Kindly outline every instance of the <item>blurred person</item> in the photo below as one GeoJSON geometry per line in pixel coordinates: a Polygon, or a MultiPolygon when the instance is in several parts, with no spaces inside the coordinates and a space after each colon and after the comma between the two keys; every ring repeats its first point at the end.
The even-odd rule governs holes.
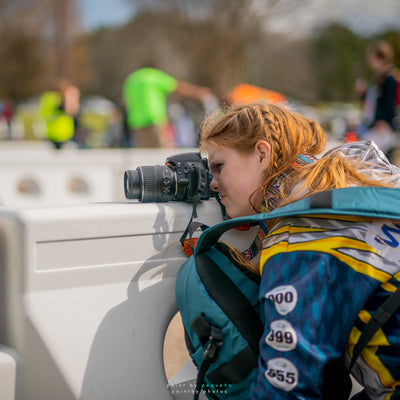
{"type": "Polygon", "coordinates": [[[60,149],[64,144],[72,139],[74,134],[74,123],[73,118],[64,111],[63,98],[62,93],[58,90],[49,90],[42,94],[39,99],[39,115],[43,121],[45,126],[45,135],[48,140],[53,143],[53,144],[56,149],[60,149]]]}
{"type": "Polygon", "coordinates": [[[173,125],[175,133],[175,142],[178,147],[187,148],[191,147],[195,147],[197,144],[196,128],[193,120],[189,114],[185,107],[178,103],[173,103],[168,108],[169,112],[173,125]]]}
{"type": "Polygon", "coordinates": [[[8,140],[12,139],[12,127],[11,125],[14,114],[14,109],[12,100],[8,98],[4,99],[0,106],[0,119],[4,120],[6,124],[7,128],[7,134],[6,139],[9,139],[8,140]]]}
{"type": "Polygon", "coordinates": [[[77,119],[79,114],[80,106],[80,90],[68,80],[62,77],[58,84],[58,88],[63,97],[62,102],[62,106],[65,112],[69,115],[74,119],[74,123],[77,124],[77,119]]]}
{"type": "Polygon", "coordinates": [[[80,89],[67,79],[62,77],[57,84],[57,89],[62,97],[62,101],[60,106],[66,114],[70,116],[73,120],[74,127],[74,131],[73,140],[77,143],[79,147],[84,147],[84,141],[85,141],[79,128],[80,99],[80,89]]]}
{"type": "Polygon", "coordinates": [[[210,89],[179,80],[156,68],[148,66],[140,68],[129,75],[123,83],[123,97],[126,109],[127,124],[130,131],[130,146],[135,147],[164,147],[166,143],[164,136],[164,130],[168,129],[167,96],[174,93],[202,101],[206,101],[212,94],[210,89]]]}
{"type": "Polygon", "coordinates": [[[367,47],[367,62],[373,73],[373,76],[369,86],[363,79],[357,79],[355,87],[356,94],[363,100],[363,122],[358,134],[362,137],[368,129],[374,128],[377,123],[384,122],[392,129],[394,129],[394,121],[396,114],[396,104],[397,82],[395,75],[395,69],[393,63],[393,48],[387,41],[378,41],[367,47]]]}

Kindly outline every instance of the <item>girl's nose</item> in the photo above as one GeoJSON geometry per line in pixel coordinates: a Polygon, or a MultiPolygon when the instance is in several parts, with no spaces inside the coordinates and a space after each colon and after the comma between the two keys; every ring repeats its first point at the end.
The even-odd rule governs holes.
{"type": "Polygon", "coordinates": [[[218,185],[215,179],[216,178],[213,178],[210,184],[210,189],[213,191],[218,191],[218,185]]]}

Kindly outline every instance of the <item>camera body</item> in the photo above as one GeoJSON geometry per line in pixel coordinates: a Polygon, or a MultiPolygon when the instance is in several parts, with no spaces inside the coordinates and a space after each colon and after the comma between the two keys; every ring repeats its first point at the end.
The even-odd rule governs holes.
{"type": "Polygon", "coordinates": [[[201,157],[201,154],[196,152],[178,154],[167,158],[165,165],[145,166],[136,167],[136,170],[127,170],[124,174],[124,185],[125,195],[127,199],[137,199],[142,202],[160,202],[175,201],[196,202],[200,200],[206,200],[214,196],[214,192],[209,189],[209,185],[212,179],[208,167],[207,159],[201,157]]]}

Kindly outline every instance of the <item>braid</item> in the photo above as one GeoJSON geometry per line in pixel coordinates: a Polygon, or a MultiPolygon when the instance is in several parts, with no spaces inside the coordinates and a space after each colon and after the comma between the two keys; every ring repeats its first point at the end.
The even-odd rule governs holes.
{"type": "Polygon", "coordinates": [[[270,164],[266,173],[267,178],[263,186],[264,191],[274,180],[278,176],[291,165],[297,155],[295,151],[292,151],[291,140],[290,136],[287,131],[287,118],[279,112],[281,110],[277,107],[270,104],[270,107],[263,110],[263,117],[265,125],[265,137],[271,146],[271,159],[270,164]],[[288,145],[282,147],[282,139],[284,136],[288,145]]]}
{"type": "Polygon", "coordinates": [[[265,190],[277,176],[290,167],[299,154],[309,154],[316,155],[324,149],[326,142],[325,134],[317,122],[313,122],[282,105],[273,104],[262,101],[243,105],[238,104],[231,107],[222,116],[220,110],[206,120],[203,124],[201,143],[202,150],[210,143],[224,145],[245,152],[253,151],[254,147],[258,141],[263,140],[268,142],[271,147],[271,159],[264,172],[264,183],[259,190],[265,190]]]}

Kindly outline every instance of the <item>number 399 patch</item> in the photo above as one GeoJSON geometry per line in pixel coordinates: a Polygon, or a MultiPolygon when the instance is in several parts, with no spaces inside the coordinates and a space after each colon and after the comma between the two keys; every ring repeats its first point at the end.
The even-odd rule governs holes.
{"type": "Polygon", "coordinates": [[[292,390],[297,386],[298,382],[298,371],[293,363],[284,358],[276,358],[270,359],[267,363],[267,369],[265,372],[265,376],[269,383],[274,386],[280,389],[288,392],[292,390]]]}
{"type": "Polygon", "coordinates": [[[270,331],[265,340],[268,345],[279,351],[289,351],[295,349],[297,342],[297,336],[295,331],[292,326],[288,321],[284,320],[278,320],[271,322],[270,331]]]}

